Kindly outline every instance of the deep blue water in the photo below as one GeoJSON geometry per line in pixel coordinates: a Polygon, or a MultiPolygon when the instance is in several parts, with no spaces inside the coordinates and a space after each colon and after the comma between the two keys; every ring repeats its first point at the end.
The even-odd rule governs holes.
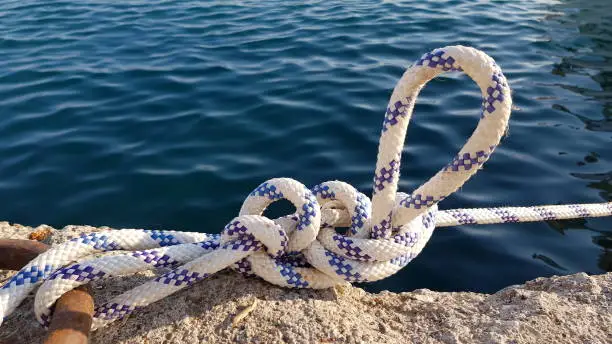
{"type": "MultiPolygon", "coordinates": [[[[219,1],[2,1],[0,5],[0,219],[30,225],[45,223],[59,227],[76,224],[218,232],[237,213],[245,196],[263,180],[284,175],[310,185],[333,179],[348,181],[370,196],[379,133],[386,104],[394,84],[412,61],[431,49],[454,44],[470,45],[484,50],[499,62],[512,86],[515,105],[509,134],[481,172],[457,193],[439,205],[443,208],[612,201],[612,2],[608,0],[578,1],[371,1],[241,2],[219,1]]],[[[512,224],[439,229],[421,255],[397,275],[366,288],[400,291],[416,289],[491,291],[540,276],[578,272],[599,273],[612,270],[612,218],[528,224],[512,224]]],[[[480,104],[479,91],[471,79],[451,73],[428,84],[418,100],[403,157],[401,190],[411,191],[450,160],[476,125],[480,104]]]]}

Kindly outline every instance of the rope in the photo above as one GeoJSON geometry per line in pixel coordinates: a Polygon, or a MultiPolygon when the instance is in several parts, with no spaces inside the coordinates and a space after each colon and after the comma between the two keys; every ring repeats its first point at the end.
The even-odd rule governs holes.
{"type": "Polygon", "coordinates": [[[612,215],[612,203],[473,209],[437,210],[437,203],[458,189],[488,160],[507,128],[511,107],[510,89],[500,69],[490,57],[476,49],[460,46],[450,46],[427,53],[406,71],[394,89],[384,118],[374,179],[374,187],[372,200],[347,183],[336,181],[325,182],[310,189],[293,179],[281,178],[269,180],[257,187],[245,200],[238,216],[227,224],[220,235],[167,231],[129,229],[91,233],[58,245],[34,259],[7,282],[0,290],[0,320],[8,316],[35,287],[42,284],[35,296],[35,314],[41,324],[48,326],[54,303],[65,292],[92,281],[163,267],[171,270],[95,308],[93,330],[124,317],[134,311],[191,285],[227,267],[249,276],[258,276],[271,283],[288,288],[326,288],[343,283],[376,281],[392,275],[405,266],[420,253],[431,236],[435,227],[549,220],[612,215]],[[473,134],[451,162],[411,194],[397,193],[402,149],[407,129],[418,93],[429,80],[446,71],[463,71],[477,83],[483,94],[483,104],[479,123],[473,134]],[[272,220],[261,215],[268,205],[279,199],[288,199],[297,209],[295,214],[272,220]],[[78,261],[94,253],[115,250],[129,251],[123,254],[78,261]],[[349,227],[346,234],[337,233],[336,227],[349,227]]]}

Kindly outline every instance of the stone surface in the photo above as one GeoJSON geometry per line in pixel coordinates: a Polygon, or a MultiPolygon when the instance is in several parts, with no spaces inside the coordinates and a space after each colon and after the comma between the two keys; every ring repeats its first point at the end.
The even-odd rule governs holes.
{"type": "MultiPolygon", "coordinates": [[[[441,293],[423,289],[398,294],[387,292],[371,294],[353,286],[319,291],[282,289],[255,278],[245,278],[233,272],[223,272],[145,308],[123,320],[92,333],[90,343],[368,343],[610,343],[612,336],[612,273],[590,276],[583,273],[568,276],[536,279],[521,285],[508,287],[492,295],[462,292],[452,293],[441,293]],[[258,298],[256,308],[234,327],[231,322],[237,314],[254,302],[258,298]]],[[[40,342],[45,333],[34,319],[31,295],[0,327],[0,342],[15,343],[40,342]]],[[[129,276],[94,283],[95,299],[98,304],[148,279],[155,274],[148,272],[129,276]]],[[[101,229],[87,226],[69,226],[61,230],[52,230],[48,243],[62,242],[83,232],[97,231],[101,229]]],[[[0,222],[0,238],[26,238],[35,228],[0,222]]],[[[9,277],[12,272],[0,271],[0,282],[9,277]]]]}

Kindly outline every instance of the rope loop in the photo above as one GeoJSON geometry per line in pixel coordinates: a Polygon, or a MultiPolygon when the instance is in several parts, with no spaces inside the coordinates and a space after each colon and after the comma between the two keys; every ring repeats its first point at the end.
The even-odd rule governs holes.
{"type": "Polygon", "coordinates": [[[393,233],[393,228],[402,226],[426,211],[462,186],[488,159],[506,131],[511,110],[510,90],[505,77],[493,59],[484,53],[471,47],[451,46],[443,48],[436,49],[424,55],[406,71],[394,89],[387,108],[380,139],[372,199],[372,233],[374,238],[389,238],[393,233]],[[401,155],[408,126],[418,94],[425,84],[438,75],[450,71],[463,71],[477,83],[482,93],[482,109],[479,123],[472,135],[453,160],[430,179],[408,196],[403,198],[396,208],[396,196],[399,180],[401,155]]]}
{"type": "Polygon", "coordinates": [[[286,199],[294,205],[297,211],[295,215],[298,221],[295,232],[290,237],[287,249],[290,251],[299,251],[305,249],[316,237],[320,228],[321,218],[321,214],[320,207],[315,196],[308,188],[299,182],[289,178],[275,178],[267,181],[258,186],[245,200],[240,210],[240,215],[261,215],[270,204],[281,199],[286,199]]]}

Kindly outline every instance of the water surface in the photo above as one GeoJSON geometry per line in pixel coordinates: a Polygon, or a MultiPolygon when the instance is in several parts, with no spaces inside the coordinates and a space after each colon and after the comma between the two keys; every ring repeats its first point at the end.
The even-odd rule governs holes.
{"type": "MultiPolygon", "coordinates": [[[[30,225],[45,223],[58,227],[75,224],[217,232],[236,215],[245,196],[263,180],[281,176],[292,177],[310,186],[331,179],[345,180],[369,195],[382,119],[390,92],[406,67],[425,52],[444,45],[463,44],[482,49],[495,58],[509,79],[516,107],[508,136],[482,171],[459,191],[441,204],[440,208],[477,207],[611,201],[612,193],[612,2],[608,1],[373,1],[306,1],[301,3],[241,1],[19,1],[0,2],[0,197],[0,219],[30,225]]],[[[419,288],[489,292],[536,277],[580,272],[599,273],[612,270],[612,219],[596,219],[541,223],[459,227],[438,230],[420,257],[392,278],[366,286],[370,290],[404,291],[419,288]]],[[[428,84],[418,100],[403,157],[401,190],[411,191],[449,161],[475,127],[480,107],[479,91],[471,79],[451,73],[428,84]]]]}

